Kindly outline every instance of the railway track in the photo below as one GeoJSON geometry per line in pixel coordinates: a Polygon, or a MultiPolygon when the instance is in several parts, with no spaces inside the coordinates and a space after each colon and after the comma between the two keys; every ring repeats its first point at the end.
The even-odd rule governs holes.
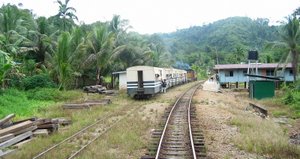
{"type": "Polygon", "coordinates": [[[56,144],[52,146],[40,153],[33,157],[33,159],[56,158],[63,158],[72,159],[76,157],[86,148],[96,140],[108,131],[115,126],[121,121],[136,111],[140,108],[140,105],[129,110],[124,113],[123,109],[117,112],[105,115],[105,116],[91,124],[85,127],[76,133],[56,144]],[[53,156],[55,155],[50,152],[54,152],[55,151],[58,156],[53,156]],[[61,152],[62,153],[57,153],[57,152],[61,152]]]}
{"type": "Polygon", "coordinates": [[[164,120],[163,119],[162,129],[158,130],[155,130],[152,134],[153,141],[149,149],[147,156],[143,156],[142,159],[148,159],[171,158],[183,158],[188,159],[205,158],[206,156],[204,142],[204,138],[201,130],[199,129],[198,120],[196,117],[195,109],[191,104],[193,96],[195,92],[199,87],[199,85],[195,86],[197,87],[193,87],[179,97],[175,103],[170,109],[166,111],[165,115],[163,116],[164,120]]]}

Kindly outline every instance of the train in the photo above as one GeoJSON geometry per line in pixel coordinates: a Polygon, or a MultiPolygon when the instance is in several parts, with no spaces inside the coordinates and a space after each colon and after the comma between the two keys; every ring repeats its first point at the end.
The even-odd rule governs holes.
{"type": "MultiPolygon", "coordinates": [[[[149,98],[162,91],[162,82],[166,83],[166,89],[178,85],[185,83],[191,80],[192,79],[188,79],[188,72],[185,70],[178,69],[172,68],[164,68],[149,66],[135,66],[127,68],[126,72],[127,80],[127,94],[132,97],[135,98],[149,98]]],[[[193,78],[194,80],[194,76],[192,76],[193,78]]]]}

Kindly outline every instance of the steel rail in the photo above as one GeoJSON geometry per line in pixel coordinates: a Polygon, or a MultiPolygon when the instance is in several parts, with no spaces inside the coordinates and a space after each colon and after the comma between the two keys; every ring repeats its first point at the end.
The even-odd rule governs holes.
{"type": "Polygon", "coordinates": [[[110,126],[108,127],[107,128],[104,132],[101,133],[91,140],[86,144],[80,148],[80,149],[75,152],[69,157],[68,158],[68,159],[72,159],[77,156],[81,152],[92,143],[97,140],[97,139],[108,131],[121,121],[121,120],[126,118],[127,117],[132,113],[139,109],[140,108],[142,107],[138,107],[136,108],[129,113],[123,117],[121,118],[110,126]]]}
{"type": "Polygon", "coordinates": [[[193,92],[189,101],[188,113],[188,117],[189,131],[189,135],[192,148],[193,156],[194,159],[197,159],[196,153],[194,145],[192,130],[191,121],[191,115],[190,117],[191,111],[190,113],[191,107],[192,97],[193,97],[196,91],[199,87],[199,85],[193,92]]]}
{"type": "Polygon", "coordinates": [[[76,133],[72,135],[58,143],[45,150],[34,157],[31,159],[36,159],[43,156],[44,155],[53,149],[59,146],[69,140],[79,135],[85,131],[86,130],[101,122],[102,121],[104,121],[105,117],[110,116],[108,115],[104,117],[92,124],[88,126],[87,126],[76,133]]]}
{"type": "MultiPolygon", "coordinates": [[[[168,126],[171,116],[173,112],[173,111],[177,105],[177,104],[182,97],[189,91],[192,89],[193,89],[193,87],[191,88],[185,92],[177,99],[170,112],[167,119],[162,133],[158,146],[157,151],[155,157],[155,159],[159,159],[159,156],[163,140],[165,136],[166,132],[166,130],[168,126]]],[[[193,152],[193,156],[195,152],[195,151],[194,149],[193,152]]],[[[197,88],[200,86],[196,86],[197,88]]],[[[192,95],[193,97],[194,92],[192,95]]],[[[192,98],[191,96],[190,100],[192,98]]],[[[191,103],[191,100],[190,101],[191,103]]]]}
{"type": "MultiPolygon", "coordinates": [[[[33,159],[37,159],[43,156],[50,151],[61,145],[69,140],[74,138],[82,133],[103,121],[108,117],[114,114],[112,113],[108,114],[105,115],[105,116],[93,123],[87,126],[76,133],[63,140],[47,149],[37,155],[32,158],[33,159]]],[[[138,107],[132,110],[133,111],[134,111],[138,109],[139,108],[141,107],[138,107]]],[[[101,135],[105,133],[100,133],[102,134],[97,137],[97,138],[101,136],[101,135]]],[[[112,125],[114,125],[119,122],[117,122],[112,125]]],[[[108,127],[109,130],[112,127],[108,127]]]]}

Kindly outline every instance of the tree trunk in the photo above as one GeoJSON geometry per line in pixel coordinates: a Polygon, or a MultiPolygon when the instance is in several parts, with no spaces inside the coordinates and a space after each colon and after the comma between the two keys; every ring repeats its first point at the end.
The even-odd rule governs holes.
{"type": "Polygon", "coordinates": [[[96,85],[100,84],[100,69],[101,68],[97,67],[96,74],[96,85]]]}
{"type": "Polygon", "coordinates": [[[293,72],[294,82],[296,82],[298,73],[298,63],[299,53],[296,51],[292,51],[292,58],[293,56],[292,63],[292,68],[293,72]]]}

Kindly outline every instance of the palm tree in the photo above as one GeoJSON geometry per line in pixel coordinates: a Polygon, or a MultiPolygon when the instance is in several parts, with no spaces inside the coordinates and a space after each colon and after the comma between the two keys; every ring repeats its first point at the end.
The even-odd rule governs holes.
{"type": "Polygon", "coordinates": [[[300,41],[300,34],[299,21],[295,16],[293,17],[288,17],[288,21],[286,25],[284,26],[282,31],[281,34],[282,41],[276,44],[279,45],[283,46],[287,49],[287,53],[284,53],[283,56],[284,60],[287,61],[290,56],[292,59],[292,67],[294,79],[295,82],[297,80],[298,70],[299,55],[300,49],[299,43],[300,41]]]}
{"type": "Polygon", "coordinates": [[[94,29],[88,36],[88,45],[90,53],[89,57],[87,58],[86,63],[96,62],[96,84],[101,84],[100,81],[100,76],[103,70],[103,69],[107,68],[110,63],[112,63],[112,60],[116,58],[118,54],[120,54],[125,47],[124,45],[116,47],[115,44],[115,34],[112,32],[108,31],[108,29],[106,25],[102,25],[95,28],[94,29]]]}
{"type": "Polygon", "coordinates": [[[57,78],[59,83],[59,89],[64,88],[62,89],[66,89],[70,86],[70,82],[74,76],[78,74],[75,70],[80,70],[81,62],[80,60],[85,53],[85,49],[86,47],[84,43],[85,41],[83,37],[82,36],[80,28],[76,28],[72,31],[72,35],[68,32],[64,32],[59,36],[57,44],[57,48],[53,55],[47,54],[47,57],[48,65],[52,70],[52,74],[53,74],[58,77],[57,78]]]}
{"type": "Polygon", "coordinates": [[[64,4],[61,0],[57,0],[57,2],[59,5],[59,12],[56,16],[60,18],[62,18],[63,26],[63,30],[66,31],[67,27],[67,22],[69,25],[73,25],[71,24],[74,23],[74,19],[78,21],[78,17],[74,14],[76,11],[76,9],[72,7],[69,7],[68,4],[70,0],[65,0],[65,2],[64,4]]]}

